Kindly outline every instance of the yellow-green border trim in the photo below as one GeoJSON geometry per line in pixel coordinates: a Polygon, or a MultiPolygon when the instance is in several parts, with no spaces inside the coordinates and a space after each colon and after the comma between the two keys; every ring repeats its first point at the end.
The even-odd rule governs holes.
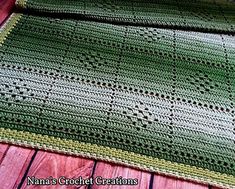
{"type": "Polygon", "coordinates": [[[21,8],[26,8],[26,4],[27,0],[16,0],[16,1],[15,5],[21,8]]]}
{"type": "Polygon", "coordinates": [[[6,21],[0,29],[0,47],[4,45],[3,44],[7,37],[20,19],[22,15],[23,14],[16,13],[12,13],[8,20],[6,21]]]}
{"type": "Polygon", "coordinates": [[[4,142],[29,147],[46,150],[73,155],[76,155],[89,158],[93,158],[117,163],[153,172],[185,179],[221,187],[225,188],[234,189],[235,187],[235,176],[223,174],[205,169],[200,168],[193,166],[176,163],[164,160],[134,153],[118,149],[107,147],[81,142],[65,139],[58,138],[51,136],[44,135],[8,129],[0,128],[0,142],[4,142]]]}

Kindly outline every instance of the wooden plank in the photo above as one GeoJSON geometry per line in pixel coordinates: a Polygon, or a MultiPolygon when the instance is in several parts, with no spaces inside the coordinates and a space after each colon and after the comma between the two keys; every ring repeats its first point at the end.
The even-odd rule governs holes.
{"type": "Polygon", "coordinates": [[[208,186],[206,185],[195,183],[178,179],[177,178],[173,178],[159,175],[155,175],[154,177],[153,184],[153,188],[166,189],[208,189],[208,186]]]}
{"type": "MultiPolygon", "coordinates": [[[[83,179],[90,178],[91,176],[94,164],[94,162],[95,161],[82,158],[53,153],[43,151],[39,151],[36,156],[28,172],[27,176],[31,177],[42,178],[46,179],[47,178],[51,176],[56,179],[57,179],[58,182],[59,177],[64,176],[71,179],[72,178],[77,178],[81,176],[83,179]]],[[[57,185],[44,186],[28,185],[27,187],[27,177],[22,186],[22,188],[28,188],[26,189],[37,188],[48,188],[53,189],[57,188],[64,189],[62,188],[71,189],[80,187],[82,189],[86,189],[88,187],[86,186],[75,185],[65,186],[66,185],[60,186],[57,182],[57,185]]]]}
{"type": "Polygon", "coordinates": [[[9,145],[7,144],[1,144],[0,142],[0,165],[2,161],[5,156],[6,153],[9,147],[9,145]]]}
{"type": "Polygon", "coordinates": [[[15,0],[0,0],[0,25],[3,23],[6,18],[10,15],[15,3],[15,0]]]}
{"type": "Polygon", "coordinates": [[[14,146],[10,146],[2,161],[0,165],[0,177],[1,189],[5,189],[16,188],[17,182],[27,168],[28,165],[34,152],[34,150],[27,149],[25,148],[21,148],[14,146]]]}
{"type": "Polygon", "coordinates": [[[137,178],[138,180],[138,185],[131,186],[123,185],[96,185],[96,183],[95,182],[91,189],[118,189],[122,188],[129,189],[129,188],[134,189],[149,189],[149,187],[151,175],[150,173],[145,172],[130,168],[116,165],[108,163],[102,162],[97,162],[93,177],[95,180],[95,178],[100,176],[103,178],[113,178],[120,177],[120,176],[124,178],[133,178],[131,179],[137,178]]]}

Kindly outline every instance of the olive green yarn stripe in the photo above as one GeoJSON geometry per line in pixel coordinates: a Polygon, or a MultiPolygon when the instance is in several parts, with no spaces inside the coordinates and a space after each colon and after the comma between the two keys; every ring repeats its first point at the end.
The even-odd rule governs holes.
{"type": "Polygon", "coordinates": [[[99,159],[122,164],[141,169],[155,172],[163,174],[191,180],[221,187],[231,188],[231,189],[235,187],[235,177],[232,175],[223,174],[205,169],[199,168],[192,166],[176,163],[160,159],[138,154],[118,149],[107,147],[65,139],[27,132],[8,129],[0,128],[0,141],[19,145],[29,147],[34,147],[47,150],[65,153],[67,154],[99,159]]]}
{"type": "Polygon", "coordinates": [[[26,8],[26,6],[27,0],[17,0],[15,4],[17,6],[21,7],[22,8],[26,8]]]}
{"type": "Polygon", "coordinates": [[[20,19],[22,15],[22,14],[17,13],[13,13],[2,27],[0,30],[0,47],[4,45],[3,44],[7,37],[20,19]]]}

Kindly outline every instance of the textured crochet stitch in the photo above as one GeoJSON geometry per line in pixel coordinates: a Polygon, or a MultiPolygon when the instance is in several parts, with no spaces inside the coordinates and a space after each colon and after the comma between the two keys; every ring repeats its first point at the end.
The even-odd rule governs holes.
{"type": "Polygon", "coordinates": [[[223,0],[196,0],[192,1],[180,0],[115,0],[17,0],[15,11],[1,28],[0,45],[0,141],[10,143],[110,161],[150,171],[182,178],[226,188],[235,188],[235,45],[235,3],[223,0]]]}

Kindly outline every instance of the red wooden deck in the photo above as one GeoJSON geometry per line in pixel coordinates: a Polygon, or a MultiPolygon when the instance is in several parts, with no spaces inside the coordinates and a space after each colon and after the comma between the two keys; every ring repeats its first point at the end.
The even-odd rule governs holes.
{"type": "Polygon", "coordinates": [[[73,189],[77,188],[86,189],[219,189],[217,188],[208,186],[163,176],[117,165],[83,158],[70,156],[25,148],[15,146],[6,144],[0,144],[0,189],[26,188],[29,189],[33,188],[64,189],[73,189]],[[70,186],[53,185],[47,186],[38,186],[34,185],[27,186],[27,176],[34,176],[37,178],[47,178],[50,176],[57,178],[64,176],[68,178],[77,178],[81,176],[83,178],[95,178],[98,176],[105,178],[114,178],[122,176],[124,178],[137,178],[139,183],[135,186],[117,185],[105,185],[101,186],[96,185],[70,186]]]}
{"type": "Polygon", "coordinates": [[[6,20],[12,10],[13,6],[14,6],[15,0],[0,0],[0,26],[5,20],[5,18],[6,20]]]}

